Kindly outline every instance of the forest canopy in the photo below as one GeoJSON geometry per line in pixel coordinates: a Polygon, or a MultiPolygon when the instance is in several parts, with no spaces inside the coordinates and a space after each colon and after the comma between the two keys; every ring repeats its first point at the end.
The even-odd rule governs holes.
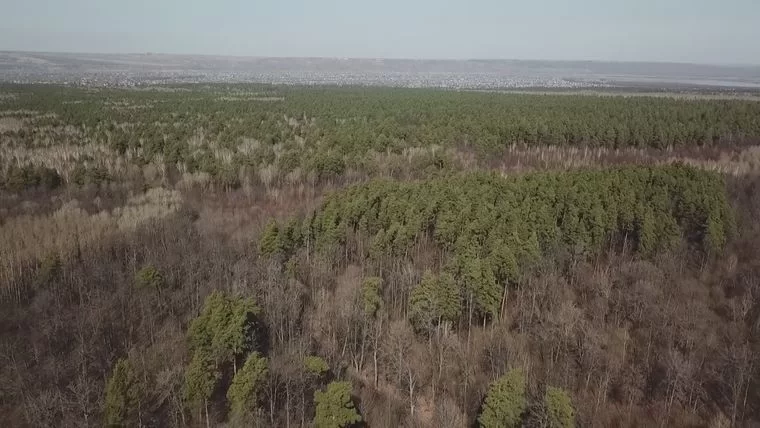
{"type": "Polygon", "coordinates": [[[663,97],[627,97],[443,91],[428,89],[290,87],[263,85],[216,85],[168,87],[157,90],[84,89],[35,85],[2,85],[0,90],[13,91],[17,96],[2,103],[6,118],[31,125],[0,130],[9,148],[21,148],[0,161],[0,188],[11,190],[40,187],[53,188],[63,182],[76,185],[98,184],[129,176],[127,168],[153,165],[176,180],[184,174],[206,174],[222,187],[236,187],[248,181],[259,181],[267,185],[309,177],[317,181],[331,181],[351,173],[398,175],[403,169],[414,175],[460,165],[470,155],[486,165],[512,148],[568,147],[613,150],[676,150],[750,145],[760,141],[760,103],[747,100],[718,100],[663,97]],[[65,162],[48,159],[51,155],[33,149],[49,150],[53,140],[56,146],[70,146],[71,152],[65,162]]]}
{"type": "Polygon", "coordinates": [[[382,88],[211,84],[140,86],[131,89],[0,84],[0,426],[190,426],[345,426],[468,427],[745,426],[760,419],[760,103],[736,94],[701,94],[517,93],[382,88]]]}

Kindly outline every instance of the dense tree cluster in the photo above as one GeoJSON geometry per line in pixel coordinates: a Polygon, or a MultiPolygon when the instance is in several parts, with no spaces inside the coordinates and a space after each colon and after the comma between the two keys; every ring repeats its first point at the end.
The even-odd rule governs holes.
{"type": "MultiPolygon", "coordinates": [[[[359,234],[372,238],[364,255],[379,254],[404,257],[423,237],[431,239],[442,248],[452,251],[458,258],[474,257],[498,261],[497,271],[503,280],[515,276],[514,258],[521,260],[533,258],[549,250],[566,247],[577,254],[594,254],[614,240],[627,239],[639,251],[646,255],[669,246],[683,237],[707,251],[721,249],[732,229],[732,219],[725,195],[724,184],[719,175],[678,164],[664,167],[636,167],[503,177],[493,174],[467,174],[416,182],[376,181],[329,195],[322,206],[305,224],[317,247],[328,249],[345,242],[350,234],[359,234]]],[[[462,262],[459,269],[467,268],[462,262]]]]}
{"type": "Polygon", "coordinates": [[[277,224],[270,223],[263,235],[260,247],[263,254],[294,245],[309,246],[338,262],[350,247],[352,260],[360,262],[366,259],[380,263],[414,258],[422,242],[431,241],[446,255],[441,276],[425,275],[410,295],[410,316],[417,328],[427,330],[444,322],[455,322],[465,313],[471,323],[474,318],[486,320],[498,317],[506,287],[515,283],[521,272],[547,255],[566,254],[573,258],[597,255],[609,248],[629,248],[645,256],[672,249],[684,242],[705,253],[720,252],[734,229],[733,217],[728,205],[722,179],[716,174],[681,165],[661,167],[638,167],[503,177],[493,174],[467,174],[415,182],[375,181],[329,195],[318,210],[303,221],[300,231],[292,219],[280,233],[277,224]]]}
{"type": "MultiPolygon", "coordinates": [[[[176,179],[185,173],[206,173],[222,186],[230,189],[252,179],[269,184],[307,176],[316,181],[331,181],[357,170],[371,175],[381,169],[393,174],[406,169],[412,176],[452,167],[457,161],[445,148],[475,152],[484,163],[511,147],[561,146],[619,148],[655,148],[739,145],[760,140],[760,104],[752,101],[593,96],[585,95],[541,95],[374,88],[298,88],[260,85],[213,85],[202,87],[176,87],[145,91],[102,89],[97,91],[47,86],[3,86],[19,96],[4,103],[5,113],[29,125],[3,133],[10,147],[48,148],[51,142],[73,147],[94,145],[106,148],[67,160],[66,169],[77,167],[75,173],[66,170],[67,182],[79,184],[100,183],[109,179],[108,168],[125,173],[114,157],[124,157],[134,168],[154,164],[176,179]],[[390,155],[401,156],[400,160],[390,161],[390,155]]],[[[40,164],[40,160],[23,159],[23,163],[40,164]]]]}
{"type": "Polygon", "coordinates": [[[11,165],[0,178],[0,190],[6,190],[12,192],[19,192],[23,190],[35,189],[52,190],[58,188],[62,183],[62,179],[56,170],[42,166],[25,165],[21,167],[15,165],[11,165]]]}
{"type": "Polygon", "coordinates": [[[10,85],[0,89],[14,94],[0,98],[0,391],[0,426],[276,426],[293,427],[406,426],[410,427],[741,426],[760,422],[760,177],[707,171],[691,158],[675,164],[679,145],[717,153],[757,141],[759,105],[748,101],[511,94],[417,90],[246,85],[172,86],[126,90],[10,85]],[[510,173],[490,161],[536,146],[537,153],[598,147],[598,151],[662,154],[653,162],[625,158],[617,167],[601,162],[510,173]]]}

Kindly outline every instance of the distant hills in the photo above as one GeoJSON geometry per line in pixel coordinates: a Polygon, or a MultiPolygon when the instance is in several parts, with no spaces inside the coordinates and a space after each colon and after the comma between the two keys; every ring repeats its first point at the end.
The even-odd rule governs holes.
{"type": "Polygon", "coordinates": [[[126,86],[162,83],[226,82],[260,82],[264,83],[379,85],[416,87],[441,87],[483,89],[544,87],[549,88],[590,88],[594,87],[760,89],[760,66],[725,66],[673,63],[644,63],[577,61],[505,60],[425,60],[401,59],[286,58],[244,57],[158,54],[113,54],[0,52],[0,82],[43,82],[126,86]]]}

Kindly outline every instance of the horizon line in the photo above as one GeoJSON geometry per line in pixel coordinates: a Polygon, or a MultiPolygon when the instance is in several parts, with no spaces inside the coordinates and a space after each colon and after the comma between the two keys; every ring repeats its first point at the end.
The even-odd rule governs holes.
{"type": "Polygon", "coordinates": [[[480,61],[504,61],[527,62],[550,62],[583,63],[644,64],[658,64],[707,66],[714,67],[760,67],[760,63],[716,63],[681,61],[649,60],[613,60],[591,59],[557,59],[535,58],[455,58],[433,57],[384,57],[340,56],[272,56],[228,54],[192,53],[180,53],[149,51],[137,52],[98,52],[76,51],[19,50],[9,49],[0,49],[0,53],[79,55],[143,55],[147,56],[154,55],[185,57],[214,57],[260,59],[319,59],[342,60],[384,60],[407,61],[444,61],[457,62],[480,61]]]}

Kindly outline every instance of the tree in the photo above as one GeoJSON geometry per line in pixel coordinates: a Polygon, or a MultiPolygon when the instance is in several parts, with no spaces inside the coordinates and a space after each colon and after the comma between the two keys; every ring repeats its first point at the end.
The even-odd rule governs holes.
{"type": "Polygon", "coordinates": [[[380,288],[382,284],[382,279],[378,277],[367,277],[362,284],[362,301],[365,315],[370,318],[374,318],[381,307],[383,302],[380,293],[380,288]]]}
{"type": "Polygon", "coordinates": [[[638,226],[638,252],[646,256],[652,255],[656,249],[657,243],[659,238],[657,234],[657,226],[655,223],[655,217],[651,208],[639,208],[643,211],[638,226]]]}
{"type": "Polygon", "coordinates": [[[152,265],[146,265],[138,271],[135,277],[135,284],[137,288],[143,289],[150,288],[158,290],[164,287],[164,279],[160,271],[152,265]]]}
{"type": "Polygon", "coordinates": [[[111,427],[119,427],[133,424],[139,407],[139,387],[131,366],[127,359],[119,359],[114,366],[112,374],[107,383],[105,393],[104,416],[106,426],[111,427]]]}
{"type": "Polygon", "coordinates": [[[461,312],[461,302],[459,290],[453,278],[447,273],[437,276],[427,271],[418,285],[412,291],[409,301],[409,311],[410,321],[418,331],[430,331],[431,328],[439,326],[444,322],[456,322],[461,312]]]}
{"type": "Polygon", "coordinates": [[[250,333],[254,326],[252,319],[260,311],[252,299],[235,299],[230,301],[226,323],[218,334],[213,342],[214,347],[221,350],[220,353],[222,361],[232,361],[234,372],[237,372],[237,357],[255,346],[253,339],[250,333]]]}
{"type": "Polygon", "coordinates": [[[185,373],[185,379],[184,392],[185,400],[200,411],[205,409],[205,415],[207,426],[210,425],[208,411],[208,401],[212,394],[221,375],[212,359],[202,351],[196,351],[185,373]]]}
{"type": "Polygon", "coordinates": [[[351,396],[352,387],[351,382],[331,382],[327,387],[325,391],[316,391],[314,395],[314,401],[316,405],[316,412],[314,422],[315,427],[320,428],[343,428],[359,422],[363,419],[356,410],[352,401],[351,396]]]}
{"type": "Polygon", "coordinates": [[[259,250],[262,255],[269,257],[277,253],[280,249],[280,237],[279,228],[276,221],[272,220],[267,225],[260,239],[259,246],[259,250]]]}
{"type": "Polygon", "coordinates": [[[705,229],[705,247],[708,252],[716,254],[725,247],[726,240],[726,236],[723,222],[718,220],[717,216],[710,214],[707,219],[705,229]]]}
{"type": "Polygon", "coordinates": [[[477,310],[480,316],[485,320],[490,316],[495,318],[498,314],[502,297],[502,291],[496,281],[488,261],[467,255],[461,259],[461,269],[460,278],[463,283],[463,288],[467,294],[470,314],[470,322],[472,322],[472,316],[473,310],[477,310]]]}
{"type": "Polygon", "coordinates": [[[486,428],[492,428],[503,427],[507,428],[520,426],[521,420],[527,404],[525,395],[526,385],[524,374],[521,369],[512,369],[499,379],[492,383],[485,399],[481,413],[478,419],[480,426],[486,428]]]}
{"type": "Polygon", "coordinates": [[[544,404],[546,413],[547,423],[550,428],[573,428],[575,425],[574,410],[569,395],[562,389],[551,386],[547,388],[544,398],[544,404]]]}
{"type": "Polygon", "coordinates": [[[236,420],[244,420],[253,410],[257,408],[260,394],[262,390],[268,374],[268,364],[267,359],[257,352],[253,352],[248,357],[244,365],[237,373],[234,377],[227,393],[227,397],[231,406],[232,417],[236,420]]]}
{"type": "Polygon", "coordinates": [[[254,317],[259,313],[260,309],[251,298],[231,298],[216,290],[207,297],[201,314],[191,322],[188,334],[192,352],[202,351],[217,363],[229,362],[233,364],[234,371],[237,372],[237,357],[255,347],[251,333],[255,325],[254,317]]]}
{"type": "Polygon", "coordinates": [[[318,377],[324,374],[329,371],[329,367],[327,363],[322,357],[309,355],[304,358],[304,365],[308,373],[314,376],[318,377]]]}
{"type": "Polygon", "coordinates": [[[498,240],[495,244],[490,256],[490,260],[493,271],[497,281],[500,285],[505,286],[509,283],[513,283],[517,281],[519,274],[519,270],[517,262],[513,252],[504,242],[503,240],[498,240]]]}

